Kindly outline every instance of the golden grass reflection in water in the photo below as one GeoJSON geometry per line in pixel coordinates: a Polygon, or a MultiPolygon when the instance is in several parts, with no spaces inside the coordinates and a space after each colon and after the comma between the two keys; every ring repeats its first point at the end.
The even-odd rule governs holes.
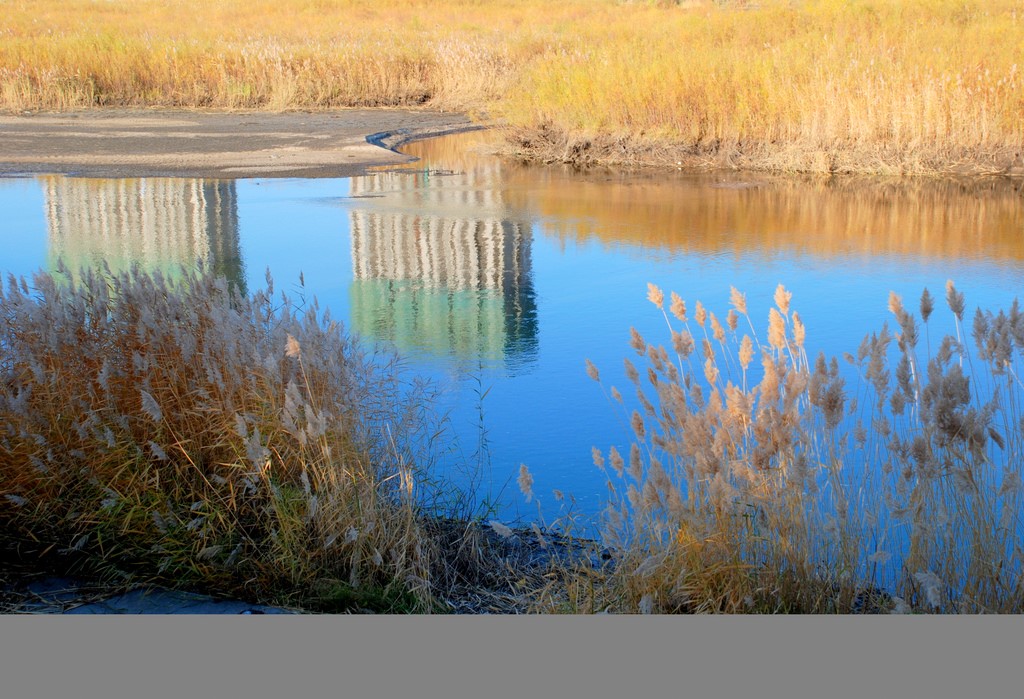
{"type": "MultiPolygon", "coordinates": [[[[603,243],[635,245],[672,252],[741,253],[760,250],[788,251],[819,256],[900,256],[1017,261],[1024,259],[1024,181],[1001,178],[962,180],[807,177],[723,171],[715,173],[688,173],[668,171],[625,172],[603,169],[583,171],[563,166],[536,167],[503,162],[499,173],[508,203],[538,218],[545,233],[579,241],[595,238],[603,243]]],[[[474,132],[412,143],[401,149],[432,168],[460,171],[480,170],[488,160],[477,155],[497,142],[494,133],[474,132]]],[[[480,177],[483,186],[497,185],[494,173],[480,177]]]]}

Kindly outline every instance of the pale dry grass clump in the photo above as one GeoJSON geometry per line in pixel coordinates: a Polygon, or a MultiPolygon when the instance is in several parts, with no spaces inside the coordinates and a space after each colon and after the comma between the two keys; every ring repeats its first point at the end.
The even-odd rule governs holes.
{"type": "Polygon", "coordinates": [[[79,552],[99,568],[136,572],[178,585],[197,584],[225,592],[330,609],[351,606],[429,610],[441,591],[431,586],[443,565],[435,541],[424,533],[421,502],[432,497],[429,472],[437,426],[432,420],[430,388],[408,378],[395,357],[364,348],[314,303],[303,309],[285,298],[275,299],[269,272],[267,289],[246,297],[230,292],[225,281],[205,272],[188,272],[177,282],[136,270],[116,275],[84,271],[71,282],[68,270],[36,274],[31,284],[11,278],[0,294],[0,513],[5,539],[25,552],[79,552]]]}
{"type": "MultiPolygon", "coordinates": [[[[830,612],[916,610],[931,612],[1020,612],[1024,607],[1020,469],[1024,459],[1023,384],[1019,378],[1024,350],[1024,318],[1015,301],[1008,313],[975,312],[972,351],[963,338],[964,298],[950,281],[946,295],[955,330],[936,341],[927,336],[935,301],[926,289],[919,304],[925,332],[895,293],[888,302],[899,329],[894,335],[885,325],[845,358],[860,378],[850,386],[837,358],[808,361],[805,328],[790,306],[791,294],[780,285],[768,314],[767,339],[738,331],[738,321],[709,331],[701,319],[691,328],[682,299],[672,293],[674,321],[663,307],[664,294],[651,284],[647,295],[662,311],[673,339],[673,351],[648,343],[634,328],[630,345],[649,368],[643,373],[627,358],[626,377],[635,387],[637,410],[613,386],[610,393],[629,417],[635,438],[626,457],[613,446],[594,460],[607,474],[611,497],[603,536],[617,559],[611,585],[600,592],[603,605],[626,612],[830,612]],[[750,366],[756,350],[761,369],[750,366]]],[[[732,289],[732,311],[748,318],[746,297],[732,289]]],[[[588,363],[588,375],[600,382],[598,368],[588,363]]]]}

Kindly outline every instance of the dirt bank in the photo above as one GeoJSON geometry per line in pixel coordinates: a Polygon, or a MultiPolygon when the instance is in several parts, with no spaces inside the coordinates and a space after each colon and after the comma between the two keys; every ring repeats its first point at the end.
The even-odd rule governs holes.
{"type": "Polygon", "coordinates": [[[729,170],[791,174],[884,176],[889,177],[920,176],[954,178],[1024,177],[1024,154],[1017,148],[1007,146],[1003,148],[919,146],[887,147],[851,140],[834,142],[825,150],[811,143],[785,143],[727,142],[714,139],[696,144],[625,134],[579,135],[548,124],[532,128],[520,127],[505,129],[505,141],[499,150],[499,155],[527,162],[562,163],[580,167],[599,166],[619,168],[664,168],[688,170],[729,170]]]}
{"type": "Polygon", "coordinates": [[[59,173],[97,177],[182,176],[217,178],[260,177],[341,177],[362,174],[370,167],[406,163],[413,159],[388,149],[413,138],[478,128],[464,115],[432,111],[372,109],[277,113],[223,112],[118,109],[0,116],[0,174],[59,173]]]}

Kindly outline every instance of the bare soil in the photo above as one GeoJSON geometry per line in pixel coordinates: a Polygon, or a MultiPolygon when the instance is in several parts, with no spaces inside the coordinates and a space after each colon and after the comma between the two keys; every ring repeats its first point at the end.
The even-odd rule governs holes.
{"type": "Polygon", "coordinates": [[[414,159],[391,150],[407,140],[481,128],[461,114],[421,110],[367,109],[276,113],[106,109],[74,112],[0,115],[0,175],[55,173],[95,177],[185,176],[211,178],[280,177],[342,177],[363,174],[369,167],[402,164],[414,159]]]}
{"type": "Polygon", "coordinates": [[[812,145],[797,143],[755,143],[725,142],[713,139],[697,144],[687,144],[630,134],[574,135],[551,124],[533,128],[513,128],[505,130],[505,143],[498,149],[498,154],[528,162],[563,163],[582,168],[591,167],[680,169],[693,171],[722,170],[820,175],[923,176],[982,178],[1002,177],[1015,179],[1024,177],[1024,153],[1015,148],[987,149],[978,147],[946,148],[913,147],[897,148],[855,143],[835,143],[826,151],[812,145]]]}

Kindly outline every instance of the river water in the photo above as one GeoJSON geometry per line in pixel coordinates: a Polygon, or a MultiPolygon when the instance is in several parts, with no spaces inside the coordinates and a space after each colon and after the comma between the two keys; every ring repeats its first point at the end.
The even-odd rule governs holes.
{"type": "MultiPolygon", "coordinates": [[[[411,165],[348,179],[94,179],[54,176],[0,178],[0,271],[26,276],[63,256],[71,267],[107,261],[116,271],[134,262],[169,272],[200,259],[251,291],[262,286],[269,266],[277,288],[297,292],[300,272],[311,295],[358,334],[397,346],[415,371],[441,384],[458,450],[447,458],[478,463],[479,495],[500,496],[502,519],[558,516],[557,490],[574,500],[573,510],[583,521],[601,511],[606,491],[604,476],[592,463],[591,447],[629,449],[629,422],[585,373],[585,358],[597,365],[606,383],[626,387],[623,363],[633,325],[652,342],[669,344],[664,316],[646,299],[648,281],[726,317],[731,285],[745,293],[751,316],[763,338],[775,287],[784,283],[806,325],[808,354],[854,352],[866,333],[894,324],[886,303],[893,290],[914,310],[925,286],[941,301],[948,278],[966,295],[968,308],[1006,309],[1024,287],[1024,204],[1019,183],[799,179],[752,174],[627,173],[522,165],[477,153],[490,135],[471,133],[409,144],[404,150],[420,159],[411,165]],[[533,474],[535,499],[528,504],[515,482],[521,463],[533,474]]],[[[931,332],[952,328],[952,318],[940,301],[931,332]]]]}

